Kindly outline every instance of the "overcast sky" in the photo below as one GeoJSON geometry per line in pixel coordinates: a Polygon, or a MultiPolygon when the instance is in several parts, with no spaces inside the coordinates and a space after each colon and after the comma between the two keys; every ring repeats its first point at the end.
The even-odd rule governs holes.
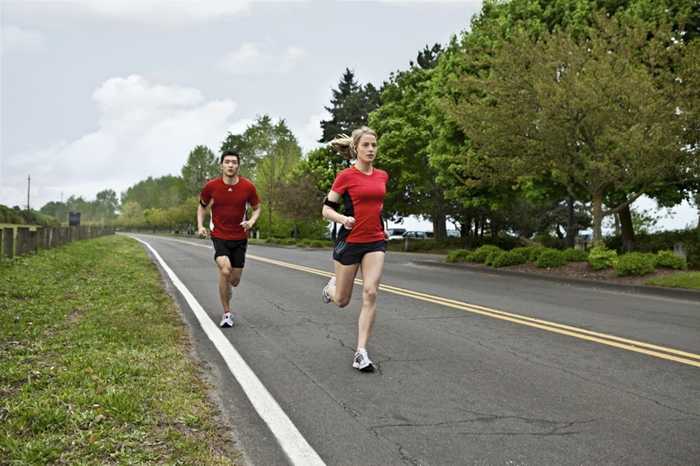
{"type": "MultiPolygon", "coordinates": [[[[27,174],[32,176],[31,203],[33,208],[76,194],[92,200],[99,190],[111,188],[119,193],[147,176],[177,175],[194,145],[205,144],[216,152],[228,131],[241,133],[257,115],[265,114],[285,119],[306,152],[321,135],[319,120],[327,118],[324,109],[346,66],[353,70],[360,82],[379,86],[394,70],[405,69],[426,44],[446,43],[452,35],[468,28],[470,18],[481,8],[481,1],[404,2],[392,1],[342,1],[252,2],[236,0],[105,0],[37,1],[0,0],[1,48],[0,205],[26,205],[27,174]]],[[[664,223],[679,228],[696,223],[695,211],[687,205],[664,223]]]]}

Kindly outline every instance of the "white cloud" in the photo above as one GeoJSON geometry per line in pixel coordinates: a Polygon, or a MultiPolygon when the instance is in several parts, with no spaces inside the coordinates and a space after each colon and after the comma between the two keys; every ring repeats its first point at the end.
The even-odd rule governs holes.
{"type": "MultiPolygon", "coordinates": [[[[484,0],[378,0],[379,3],[398,4],[433,4],[437,3],[462,4],[466,4],[473,5],[479,8],[484,0]]],[[[346,1],[357,2],[362,2],[366,0],[344,0],[346,1]]]]}
{"type": "Polygon", "coordinates": [[[1,28],[2,39],[0,42],[0,53],[5,54],[11,52],[36,52],[44,50],[45,46],[45,42],[43,34],[39,31],[8,25],[1,28]]]}
{"type": "Polygon", "coordinates": [[[92,95],[100,113],[97,129],[71,141],[59,142],[40,150],[5,157],[0,185],[0,203],[12,205],[26,202],[26,174],[32,175],[32,205],[40,206],[49,201],[59,200],[60,193],[82,195],[90,199],[102,189],[114,189],[119,193],[131,185],[150,176],[161,176],[167,174],[178,174],[192,148],[203,143],[216,153],[228,131],[236,133],[244,130],[250,120],[234,120],[236,103],[229,99],[207,101],[199,90],[185,87],[152,83],[140,76],[134,75],[124,78],[111,78],[104,82],[92,95]]]}
{"type": "Polygon", "coordinates": [[[200,22],[218,18],[237,15],[249,11],[251,1],[245,0],[209,0],[205,1],[191,0],[73,0],[73,3],[90,13],[111,19],[159,25],[167,24],[175,25],[193,22],[200,22]]]}
{"type": "Polygon", "coordinates": [[[325,111],[320,113],[311,115],[308,119],[304,127],[299,130],[294,130],[295,135],[297,135],[299,143],[305,153],[322,145],[317,141],[322,137],[322,132],[320,124],[321,121],[330,119],[330,114],[325,111]]]}
{"type": "Polygon", "coordinates": [[[274,73],[286,73],[292,70],[306,55],[305,50],[295,46],[289,46],[284,52],[278,53],[269,50],[271,47],[263,47],[259,44],[247,42],[243,44],[236,50],[227,54],[218,62],[221,69],[235,75],[256,75],[274,73]]]}

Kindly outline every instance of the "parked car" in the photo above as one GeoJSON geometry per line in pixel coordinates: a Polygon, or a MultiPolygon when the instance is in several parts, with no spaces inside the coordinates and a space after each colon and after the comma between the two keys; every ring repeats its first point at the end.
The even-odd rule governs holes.
{"type": "Polygon", "coordinates": [[[404,234],[403,238],[413,239],[428,239],[429,237],[427,232],[421,231],[408,231],[404,234]]]}
{"type": "Polygon", "coordinates": [[[386,230],[389,236],[388,240],[398,240],[403,239],[404,235],[407,231],[403,228],[390,228],[386,230]]]}
{"type": "Polygon", "coordinates": [[[453,229],[449,229],[446,231],[447,237],[448,238],[460,238],[461,236],[461,234],[459,230],[453,229]]]}

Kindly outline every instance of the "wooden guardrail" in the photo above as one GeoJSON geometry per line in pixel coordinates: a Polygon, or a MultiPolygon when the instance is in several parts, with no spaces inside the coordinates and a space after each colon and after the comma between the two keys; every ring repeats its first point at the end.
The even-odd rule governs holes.
{"type": "Polygon", "coordinates": [[[97,226],[76,226],[72,227],[40,227],[33,230],[28,227],[3,227],[0,232],[0,259],[24,255],[34,253],[40,249],[47,249],[60,246],[78,240],[94,238],[106,235],[114,234],[114,228],[97,226]]]}

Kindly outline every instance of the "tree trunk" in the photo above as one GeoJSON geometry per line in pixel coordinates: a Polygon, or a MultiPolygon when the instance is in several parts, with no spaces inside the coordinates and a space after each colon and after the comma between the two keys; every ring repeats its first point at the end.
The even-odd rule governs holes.
{"type": "Polygon", "coordinates": [[[268,238],[272,237],[273,230],[272,227],[272,208],[270,203],[268,203],[268,213],[269,225],[269,229],[268,238]]]}
{"type": "Polygon", "coordinates": [[[468,238],[471,228],[471,219],[464,218],[460,223],[460,234],[461,238],[468,238]]]}
{"type": "Polygon", "coordinates": [[[432,194],[433,206],[435,206],[434,210],[432,213],[431,218],[433,225],[433,230],[434,238],[439,241],[445,241],[447,237],[446,228],[446,216],[444,209],[445,202],[442,190],[436,187],[435,188],[432,194]]]}
{"type": "Polygon", "coordinates": [[[628,204],[619,211],[619,215],[622,237],[622,244],[623,250],[628,252],[634,249],[634,231],[632,221],[631,212],[628,204]]]}
{"type": "Polygon", "coordinates": [[[568,218],[566,236],[566,243],[569,248],[575,248],[575,239],[578,231],[575,214],[575,199],[570,195],[567,199],[568,218]]]}
{"type": "Polygon", "coordinates": [[[442,211],[431,216],[433,225],[433,232],[435,240],[444,241],[446,238],[446,216],[442,211]]]}
{"type": "Polygon", "coordinates": [[[593,237],[593,244],[602,243],[603,239],[602,234],[602,227],[603,213],[602,209],[603,199],[603,193],[594,193],[592,197],[593,237]]]}

